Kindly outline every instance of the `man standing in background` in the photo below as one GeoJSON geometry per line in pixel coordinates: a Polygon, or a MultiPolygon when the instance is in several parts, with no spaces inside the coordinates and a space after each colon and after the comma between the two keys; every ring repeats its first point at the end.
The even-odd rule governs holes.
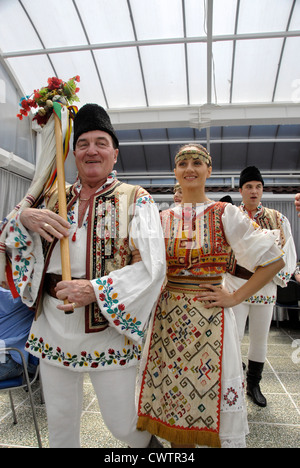
{"type": "MultiPolygon", "coordinates": [[[[260,383],[267,352],[267,343],[269,330],[273,314],[273,309],[276,302],[277,286],[286,287],[295,270],[297,258],[295,246],[289,221],[285,216],[276,210],[264,207],[261,203],[264,185],[264,181],[259,170],[254,165],[244,169],[240,175],[239,191],[242,197],[242,202],[240,209],[263,229],[280,230],[280,245],[285,254],[285,266],[274,278],[272,282],[268,284],[254,295],[233,309],[238,327],[240,342],[243,338],[247,319],[249,316],[249,333],[250,345],[248,355],[247,386],[247,392],[257,406],[266,407],[267,401],[260,389],[260,383]]],[[[232,292],[240,287],[253,274],[238,265],[233,260],[231,273],[226,275],[226,287],[232,292]]]]}

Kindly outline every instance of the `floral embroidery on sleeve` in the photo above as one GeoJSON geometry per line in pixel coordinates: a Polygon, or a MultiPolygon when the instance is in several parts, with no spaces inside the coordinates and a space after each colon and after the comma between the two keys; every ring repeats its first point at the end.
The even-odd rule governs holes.
{"type": "Polygon", "coordinates": [[[148,203],[154,203],[154,201],[150,194],[139,197],[136,201],[136,206],[139,207],[148,203]]]}
{"type": "MultiPolygon", "coordinates": [[[[10,228],[10,232],[14,234],[14,245],[15,249],[19,252],[14,258],[15,270],[14,268],[13,274],[15,285],[19,294],[24,282],[28,281],[29,267],[31,261],[33,257],[33,253],[29,250],[32,245],[32,242],[21,230],[16,220],[12,220],[12,225],[10,228]],[[26,256],[22,253],[28,251],[28,255],[26,256]]],[[[31,288],[31,283],[28,283],[28,287],[31,288]]]]}
{"type": "Polygon", "coordinates": [[[145,333],[139,329],[141,322],[136,319],[131,317],[130,313],[126,313],[126,309],[124,304],[119,302],[118,297],[118,293],[114,292],[113,282],[114,281],[110,278],[104,280],[98,279],[96,282],[98,286],[99,294],[99,298],[102,303],[107,313],[110,315],[114,325],[121,328],[121,330],[129,331],[133,334],[137,334],[138,336],[143,337],[145,333]]]}

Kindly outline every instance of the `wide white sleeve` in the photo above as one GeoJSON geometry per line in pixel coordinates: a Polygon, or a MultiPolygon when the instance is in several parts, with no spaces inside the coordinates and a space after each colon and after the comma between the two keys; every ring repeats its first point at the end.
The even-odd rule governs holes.
{"type": "Polygon", "coordinates": [[[141,343],[144,335],[144,330],[153,307],[157,300],[166,274],[165,251],[165,245],[158,210],[149,194],[137,200],[135,211],[129,230],[129,241],[131,250],[139,249],[142,261],[112,272],[108,275],[92,281],[98,304],[102,313],[119,333],[125,335],[132,340],[141,343]]]}
{"type": "Polygon", "coordinates": [[[251,220],[234,205],[228,204],[225,209],[222,217],[223,227],[226,238],[234,253],[238,264],[253,273],[259,266],[265,266],[276,261],[285,255],[278,245],[279,235],[279,230],[266,230],[259,228],[257,224],[251,220]]]}
{"type": "Polygon", "coordinates": [[[295,271],[297,264],[297,255],[294,240],[292,234],[291,227],[289,221],[286,217],[282,215],[281,218],[282,229],[283,229],[285,240],[285,244],[281,248],[284,253],[284,258],[285,264],[284,268],[277,273],[273,280],[275,284],[282,287],[286,287],[291,278],[295,271]]]}
{"type": "Polygon", "coordinates": [[[6,250],[9,255],[11,263],[11,271],[14,284],[17,292],[25,304],[30,307],[34,304],[37,297],[44,267],[44,259],[41,239],[39,235],[26,229],[20,221],[20,212],[9,223],[8,230],[8,234],[5,242],[6,250]]]}

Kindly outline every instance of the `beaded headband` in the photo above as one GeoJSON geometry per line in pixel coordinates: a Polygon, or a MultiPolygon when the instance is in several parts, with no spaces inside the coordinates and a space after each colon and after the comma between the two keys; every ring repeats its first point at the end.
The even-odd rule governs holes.
{"type": "Polygon", "coordinates": [[[212,160],[210,155],[204,147],[198,148],[199,147],[194,147],[191,149],[183,149],[176,154],[175,159],[175,165],[180,161],[192,158],[195,159],[201,159],[209,166],[213,165],[212,164],[212,160]]]}

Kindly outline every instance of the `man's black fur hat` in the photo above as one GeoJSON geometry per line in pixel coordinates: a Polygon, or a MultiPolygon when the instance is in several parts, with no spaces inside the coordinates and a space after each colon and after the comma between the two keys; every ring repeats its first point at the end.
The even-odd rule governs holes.
{"type": "Polygon", "coordinates": [[[74,122],[74,132],[73,149],[75,150],[76,143],[80,135],[87,132],[95,130],[100,130],[110,134],[113,139],[115,143],[117,148],[119,147],[119,142],[114,129],[112,125],[109,117],[107,113],[104,108],[96,104],[87,104],[80,108],[75,117],[74,122]]]}
{"type": "Polygon", "coordinates": [[[259,170],[259,169],[254,166],[250,166],[248,167],[247,167],[242,171],[240,175],[239,188],[242,188],[243,185],[248,182],[253,181],[257,181],[261,182],[264,187],[264,181],[259,170]]]}

